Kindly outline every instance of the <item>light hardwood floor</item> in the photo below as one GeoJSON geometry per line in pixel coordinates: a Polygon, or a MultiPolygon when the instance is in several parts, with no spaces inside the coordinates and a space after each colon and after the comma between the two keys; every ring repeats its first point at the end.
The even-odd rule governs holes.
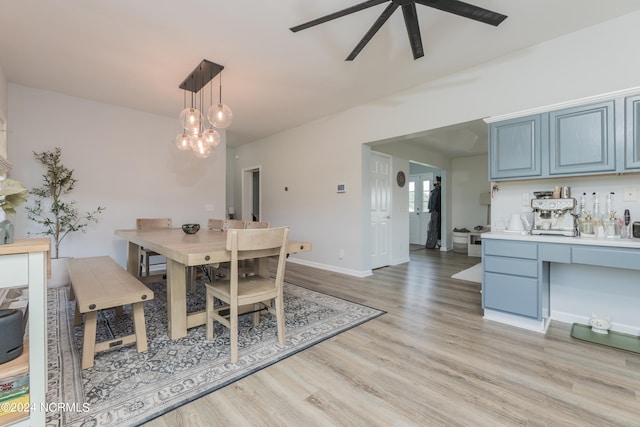
{"type": "Polygon", "coordinates": [[[482,320],[480,284],[450,279],[451,275],[477,263],[480,259],[457,253],[434,250],[410,251],[411,263],[376,270],[370,278],[357,278],[292,264],[287,265],[286,281],[388,311],[383,315],[149,422],[148,426],[485,426],[640,426],[640,355],[575,340],[570,337],[570,325],[553,322],[546,335],[482,320]]]}

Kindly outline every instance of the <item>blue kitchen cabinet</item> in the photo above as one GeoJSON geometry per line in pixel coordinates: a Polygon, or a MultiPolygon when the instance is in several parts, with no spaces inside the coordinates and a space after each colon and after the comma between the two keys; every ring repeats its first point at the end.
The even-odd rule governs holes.
{"type": "Polygon", "coordinates": [[[636,96],[628,97],[625,100],[625,146],[625,169],[629,170],[640,169],[640,95],[636,96]]]}
{"type": "Polygon", "coordinates": [[[483,270],[482,297],[483,309],[521,316],[527,318],[542,321],[543,315],[548,313],[549,309],[548,278],[548,268],[539,259],[538,243],[490,239],[483,243],[483,270]]]}
{"type": "Polygon", "coordinates": [[[616,168],[615,159],[615,121],[614,100],[549,112],[549,172],[550,176],[559,175],[569,175],[610,172],[615,172],[616,168]]]}
{"type": "Polygon", "coordinates": [[[490,180],[539,177],[542,175],[542,146],[545,141],[542,132],[544,118],[540,115],[531,116],[491,123],[489,127],[489,162],[490,180]]]}

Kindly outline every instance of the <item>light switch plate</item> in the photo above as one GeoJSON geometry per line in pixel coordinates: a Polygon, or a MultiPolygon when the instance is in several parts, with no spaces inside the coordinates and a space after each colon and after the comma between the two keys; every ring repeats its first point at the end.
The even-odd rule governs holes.
{"type": "Polygon", "coordinates": [[[633,202],[637,201],[637,191],[636,187],[625,187],[624,190],[623,200],[625,201],[629,201],[633,202]]]}

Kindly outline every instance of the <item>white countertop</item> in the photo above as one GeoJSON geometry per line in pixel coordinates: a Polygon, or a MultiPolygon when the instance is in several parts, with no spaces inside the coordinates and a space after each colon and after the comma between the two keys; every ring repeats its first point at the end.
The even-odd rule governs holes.
{"type": "Polygon", "coordinates": [[[636,248],[640,249],[640,238],[624,239],[602,239],[575,237],[571,237],[551,235],[536,235],[493,231],[491,232],[482,233],[482,239],[491,239],[514,240],[530,242],[553,243],[600,246],[630,248],[636,248]]]}

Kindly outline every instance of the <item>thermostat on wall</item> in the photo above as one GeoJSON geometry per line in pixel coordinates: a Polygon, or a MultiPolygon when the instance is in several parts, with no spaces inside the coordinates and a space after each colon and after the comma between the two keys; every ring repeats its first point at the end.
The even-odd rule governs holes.
{"type": "Polygon", "coordinates": [[[337,193],[344,193],[346,192],[345,185],[346,184],[338,184],[337,187],[337,193]]]}

